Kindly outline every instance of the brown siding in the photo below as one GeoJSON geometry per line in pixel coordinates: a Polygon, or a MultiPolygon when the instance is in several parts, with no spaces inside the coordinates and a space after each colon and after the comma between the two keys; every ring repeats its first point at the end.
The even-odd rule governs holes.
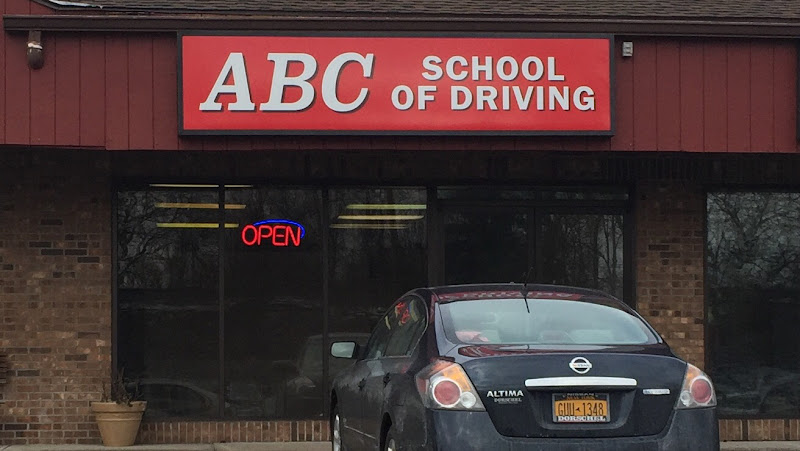
{"type": "Polygon", "coordinates": [[[106,63],[105,58],[98,57],[105,54],[106,39],[101,35],[86,35],[80,37],[80,99],[78,105],[68,113],[79,118],[80,128],[79,133],[80,147],[103,147],[105,143],[105,83],[106,63]]]}
{"type": "MultiPolygon", "coordinates": [[[[5,65],[3,76],[5,83],[5,103],[0,114],[5,120],[5,139],[2,143],[11,143],[30,144],[29,124],[31,119],[30,100],[30,71],[27,66],[26,59],[26,37],[18,34],[11,36],[4,33],[5,65]]],[[[8,0],[3,3],[5,7],[4,14],[28,14],[30,10],[30,2],[26,0],[8,0]]]]}
{"type": "Polygon", "coordinates": [[[633,131],[633,149],[658,150],[658,128],[659,122],[657,99],[651,96],[658,93],[658,80],[657,76],[658,68],[657,50],[656,41],[643,41],[635,43],[635,56],[629,60],[633,65],[633,131]]]}
{"type": "Polygon", "coordinates": [[[56,66],[60,69],[56,72],[55,106],[54,110],[55,142],[65,146],[80,146],[80,115],[75,113],[76,109],[80,112],[81,81],[81,39],[59,39],[57,51],[54,57],[56,66]]]}
{"type": "Polygon", "coordinates": [[[704,89],[703,66],[704,46],[702,42],[693,42],[685,41],[680,44],[679,67],[680,82],[678,88],[680,109],[678,114],[680,127],[680,141],[682,149],[692,152],[698,152],[704,150],[704,89]]]}
{"type": "MultiPolygon", "coordinates": [[[[766,152],[797,153],[796,120],[796,49],[791,41],[755,40],[634,39],[634,57],[624,59],[615,49],[616,136],[608,138],[508,137],[479,140],[468,137],[450,137],[441,139],[352,137],[300,138],[249,137],[178,138],[177,133],[177,40],[174,34],[142,34],[136,33],[91,34],[45,32],[45,67],[33,72],[26,65],[24,33],[3,34],[4,45],[0,47],[0,64],[4,65],[0,98],[0,144],[98,147],[116,150],[199,150],[325,148],[335,149],[516,150],[738,152],[766,152]]],[[[6,0],[0,7],[0,12],[19,14],[30,12],[30,0],[6,0]]],[[[617,38],[618,47],[625,38],[617,38]]]]}
{"type": "Polygon", "coordinates": [[[658,118],[656,136],[658,149],[667,151],[681,148],[681,131],[680,126],[681,122],[680,107],[681,98],[680,93],[681,88],[680,79],[680,43],[676,41],[659,41],[656,47],[656,56],[657,60],[656,71],[656,97],[655,106],[658,118]]]}
{"type": "MultiPolygon", "coordinates": [[[[0,88],[0,142],[5,142],[6,132],[6,115],[5,113],[7,109],[6,102],[6,47],[9,46],[9,39],[4,35],[0,44],[0,75],[0,88]]],[[[0,2],[0,16],[6,13],[9,1],[0,2]]]]}
{"type": "MultiPolygon", "coordinates": [[[[132,87],[129,83],[128,58],[128,39],[125,34],[116,34],[106,37],[105,45],[105,95],[101,96],[105,102],[105,147],[109,149],[128,149],[129,140],[129,97],[134,96],[152,96],[151,92],[146,91],[138,92],[131,92],[132,87]]],[[[143,43],[136,41],[134,45],[143,45],[143,43]]],[[[103,57],[97,54],[97,58],[103,57]]]]}

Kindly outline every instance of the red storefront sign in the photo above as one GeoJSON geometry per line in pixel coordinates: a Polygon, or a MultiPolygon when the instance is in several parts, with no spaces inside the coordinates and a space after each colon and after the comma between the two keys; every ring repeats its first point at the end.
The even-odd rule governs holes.
{"type": "Polygon", "coordinates": [[[181,35],[180,90],[181,133],[186,134],[360,133],[422,133],[612,134],[612,127],[611,41],[609,37],[523,37],[347,36],[229,36],[181,35]]]}

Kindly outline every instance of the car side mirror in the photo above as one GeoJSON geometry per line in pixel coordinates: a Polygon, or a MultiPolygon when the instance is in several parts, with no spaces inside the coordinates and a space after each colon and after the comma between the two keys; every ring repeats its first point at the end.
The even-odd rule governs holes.
{"type": "Polygon", "coordinates": [[[353,359],[358,356],[358,345],[356,342],[348,341],[342,342],[336,342],[332,343],[330,351],[332,356],[336,358],[353,359]]]}

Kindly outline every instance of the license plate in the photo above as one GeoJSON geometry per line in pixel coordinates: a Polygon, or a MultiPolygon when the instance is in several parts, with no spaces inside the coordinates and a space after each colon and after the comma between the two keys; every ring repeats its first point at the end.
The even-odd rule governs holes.
{"type": "Polygon", "coordinates": [[[610,421],[608,405],[608,394],[586,393],[572,393],[568,394],[553,394],[553,418],[555,423],[605,423],[610,421]]]}

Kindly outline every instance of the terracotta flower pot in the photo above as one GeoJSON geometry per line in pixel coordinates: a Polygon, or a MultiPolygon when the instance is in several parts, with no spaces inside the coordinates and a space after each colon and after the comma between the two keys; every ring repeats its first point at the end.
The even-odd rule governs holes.
{"type": "Polygon", "coordinates": [[[146,401],[133,401],[131,406],[124,404],[120,404],[113,402],[91,402],[92,409],[95,414],[96,420],[101,436],[104,445],[117,447],[122,446],[130,446],[134,444],[146,405],[146,401]]]}

